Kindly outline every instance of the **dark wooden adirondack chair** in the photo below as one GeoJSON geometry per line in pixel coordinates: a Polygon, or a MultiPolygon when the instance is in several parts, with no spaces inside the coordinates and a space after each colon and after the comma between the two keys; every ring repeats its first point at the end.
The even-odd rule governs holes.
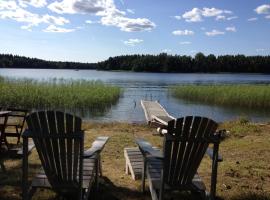
{"type": "Polygon", "coordinates": [[[177,190],[190,191],[197,194],[201,194],[201,196],[206,197],[206,187],[198,175],[197,170],[205,153],[209,153],[212,159],[212,168],[211,187],[210,198],[215,199],[217,169],[218,161],[222,161],[222,158],[218,157],[218,151],[220,139],[219,135],[215,134],[217,127],[217,123],[210,119],[201,117],[188,116],[187,117],[169,121],[167,128],[168,133],[164,135],[164,141],[163,152],[157,150],[152,148],[151,144],[141,139],[136,141],[144,157],[143,178],[142,188],[144,192],[146,172],[149,180],[149,185],[152,199],[157,200],[157,199],[162,200],[166,191],[172,191],[177,190]],[[212,152],[208,147],[210,143],[214,143],[214,148],[212,152]]]}
{"type": "Polygon", "coordinates": [[[91,148],[84,152],[84,133],[81,129],[82,118],[61,112],[55,111],[40,111],[30,114],[26,119],[28,129],[23,134],[23,142],[24,152],[26,152],[28,143],[28,138],[32,138],[35,144],[43,169],[32,181],[31,190],[29,190],[28,183],[28,164],[27,155],[24,154],[23,165],[23,199],[27,199],[32,196],[36,188],[50,188],[63,197],[70,199],[87,199],[92,186],[97,186],[99,169],[99,154],[103,148],[109,137],[98,137],[93,144],[91,148]]]}

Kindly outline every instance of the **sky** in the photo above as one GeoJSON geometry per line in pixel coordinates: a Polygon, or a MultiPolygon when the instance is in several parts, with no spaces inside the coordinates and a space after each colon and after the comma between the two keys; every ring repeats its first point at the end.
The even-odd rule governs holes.
{"type": "Polygon", "coordinates": [[[156,54],[163,53],[193,56],[200,51],[206,55],[211,54],[219,55],[230,54],[259,55],[270,55],[270,1],[264,0],[0,0],[0,53],[6,53],[49,60],[85,62],[98,62],[113,56],[132,54],[156,54]]]}

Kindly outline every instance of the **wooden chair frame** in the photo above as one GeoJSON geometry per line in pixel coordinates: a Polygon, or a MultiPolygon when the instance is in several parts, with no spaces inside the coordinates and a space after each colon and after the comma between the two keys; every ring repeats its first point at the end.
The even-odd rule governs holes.
{"type": "Polygon", "coordinates": [[[187,190],[206,195],[206,189],[196,172],[202,158],[205,153],[209,155],[212,160],[211,187],[210,192],[210,198],[215,200],[216,192],[217,173],[218,163],[223,160],[218,154],[220,139],[220,134],[214,134],[218,125],[213,121],[206,118],[188,116],[188,117],[170,121],[168,124],[168,132],[164,137],[164,141],[163,152],[153,149],[151,144],[142,139],[137,139],[136,141],[143,155],[142,186],[142,191],[145,192],[145,180],[147,175],[149,180],[149,184],[151,195],[153,200],[162,200],[164,196],[164,192],[168,190],[187,190]],[[158,182],[161,185],[154,185],[154,181],[151,180],[151,170],[154,165],[148,164],[153,162],[153,158],[160,167],[160,177],[158,182]],[[197,133],[202,129],[205,134],[210,134],[206,137],[197,137],[197,133]],[[193,155],[193,151],[199,157],[198,159],[193,157],[192,159],[188,156],[193,155]],[[210,125],[205,125],[204,129],[200,128],[205,122],[210,125]],[[207,148],[209,144],[213,144],[213,149],[207,148]],[[180,180],[174,180],[174,174],[178,174],[176,176],[180,180]],[[193,184],[193,175],[196,179],[196,183],[193,184]],[[196,153],[197,149],[202,147],[200,152],[196,153]],[[182,164],[178,165],[178,163],[189,163],[187,164],[182,164]],[[197,127],[192,128],[192,124],[197,127]],[[180,128],[182,131],[176,130],[180,128]],[[169,154],[171,158],[167,158],[169,154]],[[201,147],[196,147],[197,144],[201,147]],[[177,159],[179,155],[181,158],[177,159]],[[156,192],[158,190],[158,195],[156,192]]]}
{"type": "Polygon", "coordinates": [[[98,183],[98,174],[101,174],[100,169],[100,154],[109,137],[98,137],[93,143],[91,148],[84,152],[84,131],[81,130],[81,119],[75,116],[56,111],[41,111],[30,114],[26,119],[29,129],[23,133],[23,174],[22,178],[23,200],[30,199],[38,187],[49,188],[53,189],[57,193],[61,195],[76,195],[75,199],[88,199],[90,190],[94,184],[96,191],[98,183]],[[41,175],[43,182],[32,183],[32,187],[29,187],[28,178],[28,157],[27,155],[28,139],[32,138],[36,146],[37,151],[39,155],[44,172],[40,175],[36,176],[38,179],[41,175]],[[83,164],[84,162],[89,161],[90,158],[93,161],[90,168],[83,164]]]}
{"type": "Polygon", "coordinates": [[[6,109],[13,112],[8,114],[8,119],[6,123],[5,130],[5,136],[8,137],[17,137],[17,144],[21,143],[20,142],[20,138],[23,131],[23,129],[25,125],[26,117],[28,113],[28,110],[26,109],[8,108],[6,109]],[[11,127],[15,130],[13,131],[9,131],[8,133],[7,129],[9,127],[11,127]],[[13,120],[15,119],[18,121],[14,122],[10,121],[13,119],[13,120]]]}

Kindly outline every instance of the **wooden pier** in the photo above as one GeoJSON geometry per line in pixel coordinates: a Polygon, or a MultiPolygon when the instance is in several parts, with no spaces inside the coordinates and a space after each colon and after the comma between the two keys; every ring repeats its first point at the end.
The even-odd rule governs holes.
{"type": "Polygon", "coordinates": [[[141,100],[141,104],[144,111],[146,120],[149,125],[157,126],[158,127],[162,127],[167,126],[168,121],[175,119],[175,118],[168,113],[157,101],[147,101],[141,100]]]}

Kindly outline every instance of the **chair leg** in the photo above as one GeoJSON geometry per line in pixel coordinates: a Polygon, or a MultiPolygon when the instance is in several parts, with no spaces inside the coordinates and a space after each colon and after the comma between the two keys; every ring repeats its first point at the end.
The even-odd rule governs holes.
{"type": "Polygon", "coordinates": [[[217,177],[218,161],[218,154],[219,144],[214,144],[213,152],[212,169],[211,180],[211,184],[210,199],[214,200],[216,196],[216,189],[217,177]]]}
{"type": "Polygon", "coordinates": [[[144,156],[143,160],[143,164],[142,175],[142,191],[144,194],[145,190],[145,184],[146,172],[146,168],[147,162],[146,164],[146,159],[144,156]]]}
{"type": "Polygon", "coordinates": [[[1,159],[0,164],[1,168],[4,173],[6,172],[6,169],[4,165],[4,163],[1,159]]]}
{"type": "Polygon", "coordinates": [[[99,176],[102,177],[102,165],[100,155],[98,157],[98,162],[99,172],[99,176]]]}

